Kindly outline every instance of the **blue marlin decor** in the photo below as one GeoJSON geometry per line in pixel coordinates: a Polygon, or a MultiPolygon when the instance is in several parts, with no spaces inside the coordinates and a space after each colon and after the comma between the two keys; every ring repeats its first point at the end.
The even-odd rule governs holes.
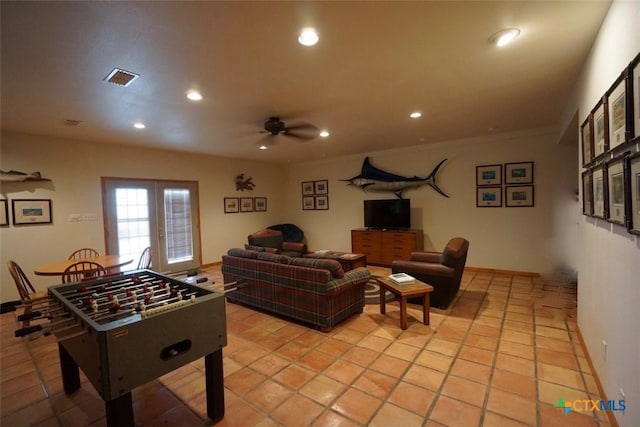
{"type": "Polygon", "coordinates": [[[410,178],[390,173],[379,169],[371,165],[368,157],[366,157],[363,163],[360,175],[341,181],[348,181],[350,185],[359,186],[363,191],[386,192],[393,192],[398,198],[402,199],[402,192],[409,189],[414,189],[425,185],[429,185],[437,192],[445,197],[449,197],[436,185],[436,175],[440,167],[448,159],[443,159],[432,171],[426,178],[422,178],[415,176],[410,178]]]}

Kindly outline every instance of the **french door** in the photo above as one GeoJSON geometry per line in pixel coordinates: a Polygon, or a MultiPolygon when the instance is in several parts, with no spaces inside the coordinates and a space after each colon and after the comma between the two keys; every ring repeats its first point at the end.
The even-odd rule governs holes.
{"type": "Polygon", "coordinates": [[[198,190],[197,182],[187,181],[183,182],[110,178],[103,178],[102,182],[107,252],[134,258],[133,269],[136,266],[141,253],[147,247],[151,247],[152,261],[152,270],[160,272],[174,272],[197,268],[201,265],[199,223],[198,190]]]}

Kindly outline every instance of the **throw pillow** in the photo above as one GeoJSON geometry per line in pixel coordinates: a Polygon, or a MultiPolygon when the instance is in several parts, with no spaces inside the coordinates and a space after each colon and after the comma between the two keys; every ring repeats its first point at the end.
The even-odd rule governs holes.
{"type": "Polygon", "coordinates": [[[259,252],[264,252],[265,250],[265,248],[260,246],[245,244],[245,249],[248,250],[253,250],[259,252]]]}
{"type": "Polygon", "coordinates": [[[233,249],[229,249],[227,253],[229,256],[233,256],[243,258],[251,258],[256,259],[258,256],[258,252],[249,250],[246,250],[238,248],[231,248],[233,249]]]}

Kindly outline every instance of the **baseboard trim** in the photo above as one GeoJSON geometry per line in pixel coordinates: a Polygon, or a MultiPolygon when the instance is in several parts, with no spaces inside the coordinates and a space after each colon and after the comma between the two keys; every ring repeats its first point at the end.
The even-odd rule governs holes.
{"type": "Polygon", "coordinates": [[[515,275],[531,277],[540,277],[540,273],[532,272],[528,272],[509,270],[495,269],[489,268],[473,267],[469,267],[465,266],[465,271],[486,273],[497,274],[511,275],[515,275]]]}
{"type": "Polygon", "coordinates": [[[219,262],[215,262],[204,264],[200,267],[203,268],[212,267],[217,266],[222,264],[222,261],[217,261],[219,262]]]}
{"type": "MultiPolygon", "coordinates": [[[[604,400],[609,400],[605,392],[591,358],[579,326],[576,323],[576,331],[581,345],[585,354],[585,356],[589,366],[600,395],[604,400]]],[[[607,417],[612,427],[619,427],[617,420],[613,412],[611,411],[606,411],[607,417]]]]}

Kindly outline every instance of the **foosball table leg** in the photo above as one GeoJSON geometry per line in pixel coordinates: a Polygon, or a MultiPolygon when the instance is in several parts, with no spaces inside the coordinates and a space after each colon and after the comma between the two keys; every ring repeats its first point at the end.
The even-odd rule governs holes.
{"type": "Polygon", "coordinates": [[[131,392],[128,392],[113,400],[105,401],[107,427],[133,427],[135,426],[131,392]]]}
{"type": "Polygon", "coordinates": [[[70,394],[76,391],[80,388],[81,384],[80,380],[79,367],[63,346],[59,343],[58,343],[61,373],[64,391],[66,394],[70,394]]]}
{"type": "Polygon", "coordinates": [[[205,356],[205,374],[206,390],[207,412],[208,417],[214,422],[220,421],[224,416],[225,411],[224,400],[223,367],[223,362],[222,349],[219,350],[205,356]]]}

